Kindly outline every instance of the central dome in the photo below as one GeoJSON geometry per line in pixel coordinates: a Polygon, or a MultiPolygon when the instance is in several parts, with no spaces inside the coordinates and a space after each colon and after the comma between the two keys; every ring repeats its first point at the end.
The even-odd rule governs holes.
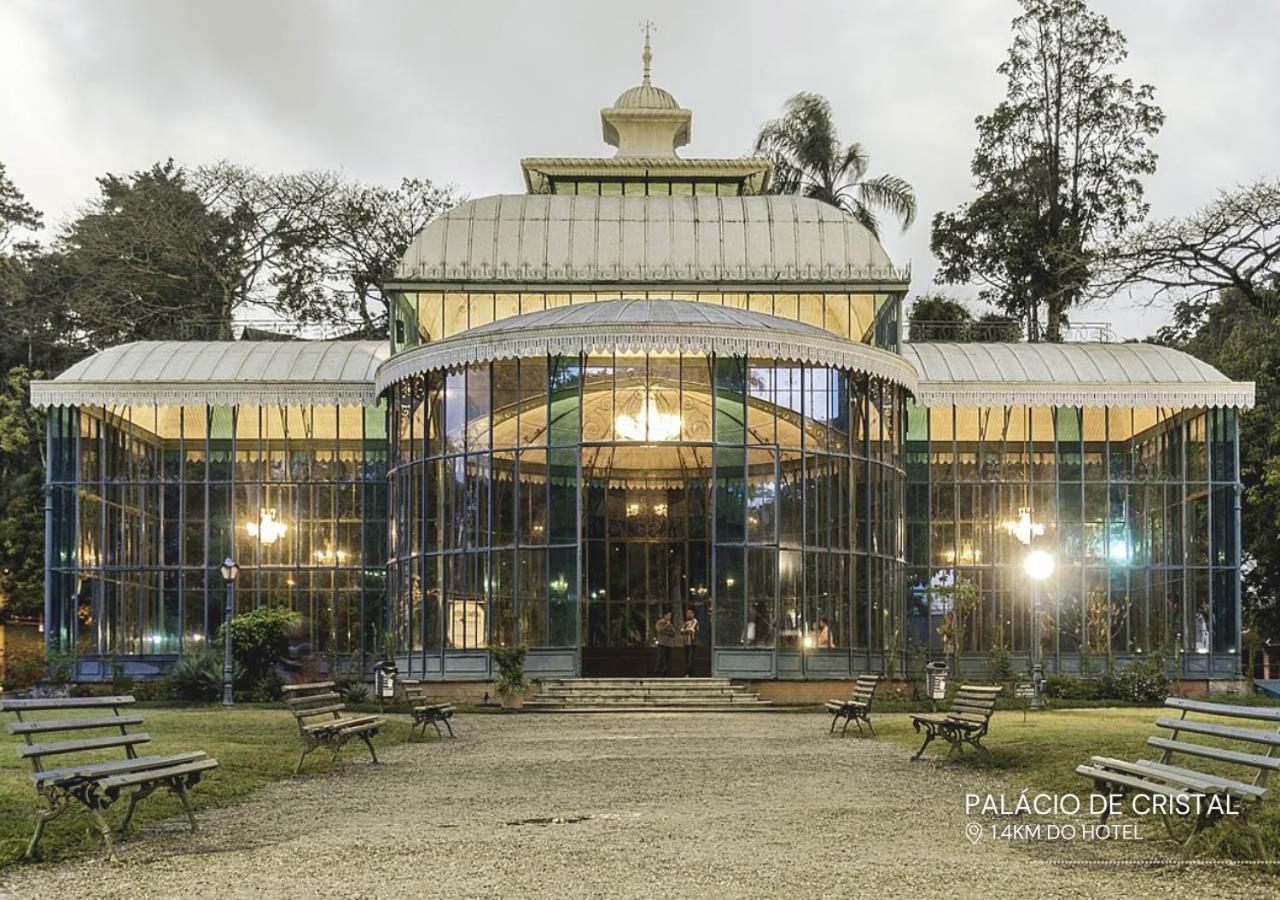
{"type": "Polygon", "coordinates": [[[614,103],[613,109],[677,110],[681,108],[671,93],[647,82],[629,89],[621,94],[614,103]]]}

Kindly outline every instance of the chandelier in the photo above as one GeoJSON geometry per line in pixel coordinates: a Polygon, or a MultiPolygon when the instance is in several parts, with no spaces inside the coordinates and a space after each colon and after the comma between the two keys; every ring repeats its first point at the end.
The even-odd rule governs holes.
{"type": "Polygon", "coordinates": [[[1005,530],[1012,536],[1016,538],[1024,545],[1029,545],[1034,537],[1044,536],[1045,530],[1045,524],[1032,522],[1030,508],[1022,507],[1019,511],[1019,518],[1015,521],[1008,521],[1004,523],[1005,530]]]}
{"type": "Polygon", "coordinates": [[[630,441],[667,441],[678,437],[681,427],[681,418],[679,414],[663,412],[652,395],[646,390],[642,408],[637,415],[621,413],[615,418],[615,431],[622,439],[630,441]]]}
{"type": "Polygon", "coordinates": [[[262,544],[271,545],[286,534],[288,527],[283,521],[277,518],[277,512],[275,508],[263,509],[257,522],[247,522],[245,526],[247,533],[252,537],[257,537],[262,544]]]}

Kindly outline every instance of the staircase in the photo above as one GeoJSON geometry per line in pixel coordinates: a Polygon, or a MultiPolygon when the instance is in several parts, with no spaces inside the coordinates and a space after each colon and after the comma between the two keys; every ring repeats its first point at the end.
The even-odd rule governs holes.
{"type": "Polygon", "coordinates": [[[732,684],[728,678],[589,678],[585,679],[550,679],[539,682],[537,693],[525,701],[525,711],[564,712],[660,712],[683,711],[695,712],[758,711],[771,709],[771,702],[762,700],[745,686],[732,684]]]}

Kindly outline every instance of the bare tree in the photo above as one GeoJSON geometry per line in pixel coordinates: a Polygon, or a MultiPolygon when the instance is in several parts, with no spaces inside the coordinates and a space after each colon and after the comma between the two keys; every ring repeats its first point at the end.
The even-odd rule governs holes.
{"type": "Polygon", "coordinates": [[[1280,179],[1262,179],[1232,191],[1222,191],[1214,201],[1190,216],[1152,223],[1131,233],[1111,255],[1108,279],[1117,289],[1143,283],[1156,287],[1155,297],[1176,292],[1190,307],[1204,307],[1223,290],[1232,289],[1269,316],[1280,314],[1275,289],[1280,280],[1280,179]]]}

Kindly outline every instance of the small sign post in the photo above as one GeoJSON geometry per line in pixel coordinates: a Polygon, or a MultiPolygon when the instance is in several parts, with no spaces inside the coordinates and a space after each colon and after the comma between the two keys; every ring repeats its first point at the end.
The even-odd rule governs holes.
{"type": "Polygon", "coordinates": [[[1023,723],[1025,724],[1027,720],[1027,711],[1036,694],[1036,684],[1033,682],[1017,682],[1014,686],[1014,697],[1024,700],[1024,716],[1023,723]]]}

